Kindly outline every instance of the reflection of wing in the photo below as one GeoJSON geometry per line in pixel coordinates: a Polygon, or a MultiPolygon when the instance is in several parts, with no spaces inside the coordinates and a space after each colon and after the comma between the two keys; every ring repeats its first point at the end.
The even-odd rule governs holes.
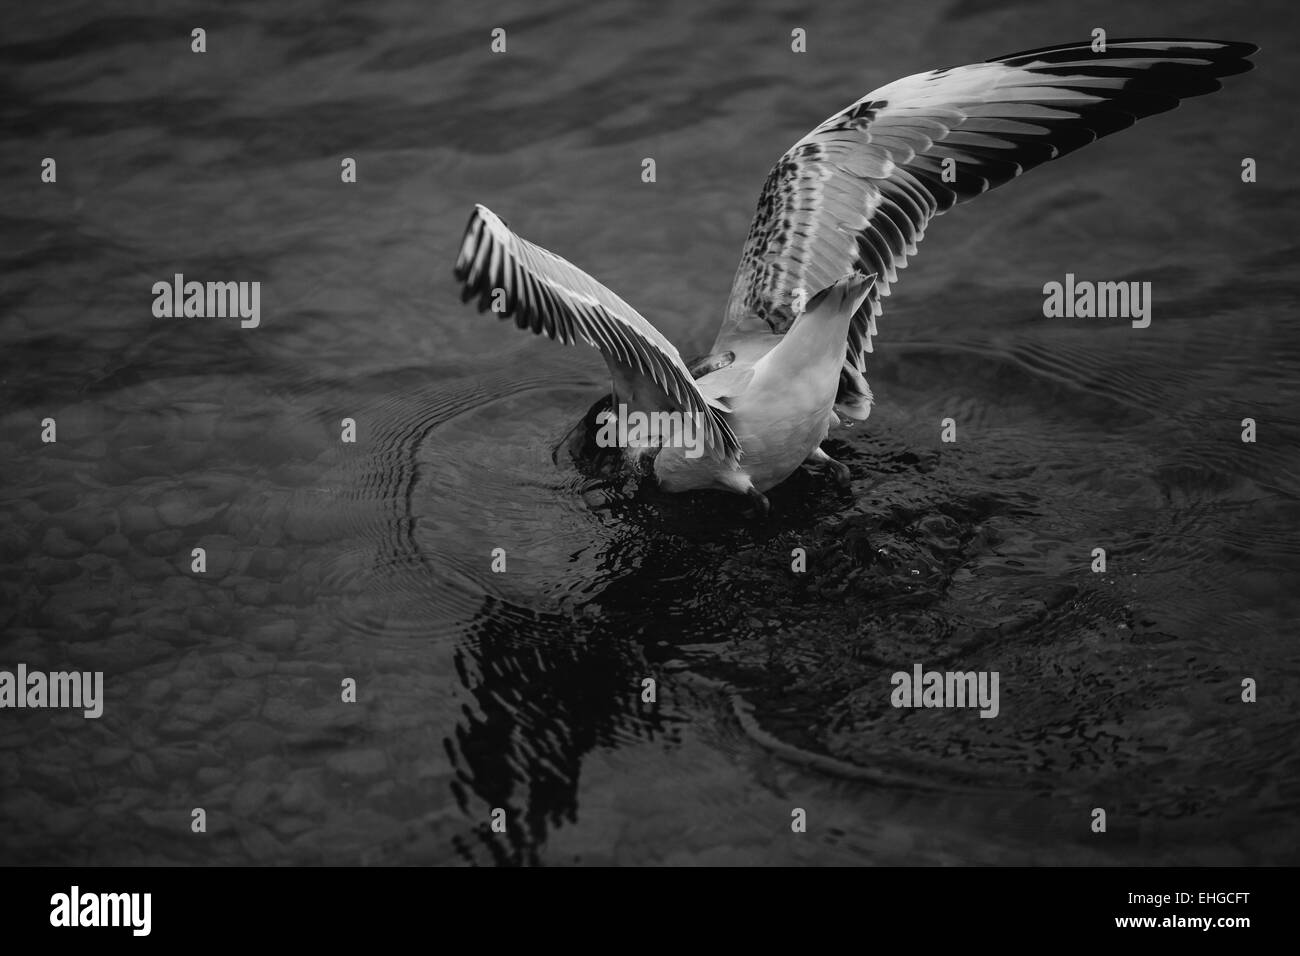
{"type": "Polygon", "coordinates": [[[851,323],[839,401],[852,405],[862,383],[863,352],[869,352],[881,303],[933,217],[1017,176],[1024,171],[1133,124],[1136,119],[1173,108],[1181,99],[1218,90],[1218,78],[1252,69],[1245,57],[1257,50],[1252,44],[1193,40],[1111,40],[1099,54],[1082,43],[1020,53],[977,64],[919,74],[885,85],[821,124],[791,148],[771,171],[762,191],[714,350],[722,350],[755,333],[784,333],[795,318],[798,289],[808,295],[850,272],[877,273],[878,283],[851,323]]]}
{"type": "Polygon", "coordinates": [[[464,285],[462,297],[466,302],[478,292],[480,312],[491,306],[497,289],[503,293],[503,317],[513,316],[517,326],[568,344],[581,340],[602,353],[616,383],[642,390],[651,382],[667,407],[698,415],[704,424],[706,446],[723,458],[736,458],[740,446],[725,416],[725,406],[702,395],[674,346],[644,318],[610,290],[562,258],[513,234],[501,219],[485,207],[477,204],[470,218],[454,274],[464,285]]]}

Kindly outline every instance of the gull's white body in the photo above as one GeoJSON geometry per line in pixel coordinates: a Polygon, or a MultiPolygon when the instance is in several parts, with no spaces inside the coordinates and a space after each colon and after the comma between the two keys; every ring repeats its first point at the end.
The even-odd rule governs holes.
{"type": "Polygon", "coordinates": [[[1218,78],[1250,70],[1251,44],[1200,40],[1148,39],[1062,45],[911,76],[883,86],[820,124],[782,156],[764,185],[720,329],[709,354],[688,367],[671,343],[626,302],[571,263],[518,236],[481,204],[472,213],[456,265],[466,300],[477,293],[481,310],[501,299],[518,326],[572,344],[582,340],[602,353],[611,372],[612,400],[635,412],[676,412],[703,423],[705,454],[694,456],[658,437],[623,450],[627,464],[671,492],[718,489],[749,495],[766,511],[765,492],[803,466],[829,472],[847,485],[848,469],[819,450],[837,416],[863,420],[873,402],[864,374],[883,301],[934,217],[1037,166],[1189,98],[1218,90],[1218,78]]]}
{"type": "MultiPolygon", "coordinates": [[[[763,493],[786,479],[820,448],[833,420],[839,370],[849,323],[873,281],[857,274],[838,283],[795,322],[790,331],[756,361],[742,391],[731,397],[731,423],[745,456],[737,463],[727,463],[711,457],[688,458],[680,447],[664,447],[654,460],[654,472],[662,489],[672,492],[711,489],[748,493],[751,487],[763,493]]],[[[701,392],[712,397],[723,398],[738,375],[730,374],[740,361],[696,380],[701,392]]]]}

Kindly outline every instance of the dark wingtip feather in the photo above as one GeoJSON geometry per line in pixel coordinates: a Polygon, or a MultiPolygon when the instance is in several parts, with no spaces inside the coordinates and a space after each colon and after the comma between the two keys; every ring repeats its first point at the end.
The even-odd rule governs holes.
{"type": "Polygon", "coordinates": [[[1248,58],[1260,50],[1256,44],[1242,41],[1227,41],[1181,38],[1118,38],[1105,40],[1105,51],[1093,51],[1091,41],[1055,45],[993,57],[986,61],[1018,66],[1033,61],[1055,62],[1083,58],[1097,60],[1130,58],[1137,53],[1176,56],[1190,54],[1209,59],[1216,68],[1229,71],[1216,75],[1228,75],[1251,70],[1253,65],[1248,58]]]}
{"type": "MultiPolygon", "coordinates": [[[[459,282],[465,282],[468,277],[474,256],[467,254],[467,249],[477,248],[478,239],[472,245],[469,241],[477,226],[480,232],[483,228],[477,205],[471,212],[464,230],[461,245],[461,249],[453,268],[453,275],[459,282]]],[[[468,297],[463,294],[462,302],[468,301],[468,297]]]]}

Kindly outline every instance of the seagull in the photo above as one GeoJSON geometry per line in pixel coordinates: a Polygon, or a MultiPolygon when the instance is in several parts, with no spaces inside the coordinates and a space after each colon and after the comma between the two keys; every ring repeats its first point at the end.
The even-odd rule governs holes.
{"type": "Polygon", "coordinates": [[[765,180],[716,339],[708,353],[687,364],[665,336],[615,293],[566,260],[520,237],[483,204],[474,206],[454,269],[465,303],[477,295],[479,312],[490,309],[519,326],[567,344],[585,343],[604,355],[613,388],[583,419],[588,430],[605,415],[640,413],[657,426],[616,450],[624,466],[669,492],[715,489],[748,496],[763,515],[771,510],[765,493],[802,467],[849,487],[850,470],[820,449],[831,425],[866,420],[874,400],[864,375],[883,302],[933,218],[1033,168],[1191,98],[1220,89],[1219,78],[1248,71],[1255,44],[1192,39],[1099,39],[1001,56],[979,63],[915,74],[880,87],[821,123],[783,154],[765,180]],[[697,429],[696,449],[669,426],[671,414],[697,429]]]}

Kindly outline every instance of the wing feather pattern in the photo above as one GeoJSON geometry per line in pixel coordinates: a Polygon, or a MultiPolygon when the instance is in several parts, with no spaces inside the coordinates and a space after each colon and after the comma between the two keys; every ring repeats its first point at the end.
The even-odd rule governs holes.
{"type": "Polygon", "coordinates": [[[722,459],[736,460],[740,453],[739,443],[727,419],[726,404],[702,394],[676,349],[654,326],[610,290],[561,257],[514,234],[499,217],[482,205],[476,205],[468,223],[454,275],[463,283],[462,301],[478,296],[480,312],[491,307],[497,290],[501,290],[504,318],[513,317],[517,326],[568,344],[584,342],[602,353],[616,382],[650,381],[677,410],[699,414],[704,425],[705,447],[722,459]]]}
{"type": "Polygon", "coordinates": [[[881,87],[819,125],[783,155],[766,179],[736,275],[724,320],[712,351],[722,352],[753,336],[786,332],[795,318],[800,289],[806,296],[852,271],[878,275],[877,283],[852,321],[836,406],[842,413],[862,419],[869,410],[870,394],[862,375],[882,304],[933,218],[1041,164],[1133,124],[1137,119],[1173,108],[1182,99],[1217,91],[1221,77],[1249,71],[1255,46],[1247,43],[1174,39],[1128,39],[1108,41],[1104,52],[1094,52],[1088,43],[1050,47],[996,58],[982,63],[913,75],[881,87]]]}

